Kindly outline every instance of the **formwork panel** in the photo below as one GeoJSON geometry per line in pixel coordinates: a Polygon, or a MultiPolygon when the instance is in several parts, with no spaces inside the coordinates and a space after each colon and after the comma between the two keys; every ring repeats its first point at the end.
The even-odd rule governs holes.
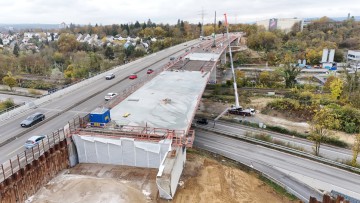
{"type": "Polygon", "coordinates": [[[146,151],[143,149],[139,148],[135,148],[136,152],[135,155],[136,153],[136,166],[139,167],[148,167],[148,160],[147,151],[146,151]]]}
{"type": "Polygon", "coordinates": [[[135,151],[136,153],[134,146],[134,141],[129,139],[122,139],[122,147],[123,161],[123,165],[134,166],[135,166],[135,151]]]}
{"type": "Polygon", "coordinates": [[[97,155],[97,163],[111,164],[110,163],[109,146],[109,145],[110,144],[102,142],[95,139],[95,143],[97,155]]]}
{"type": "Polygon", "coordinates": [[[124,164],[123,163],[122,158],[123,160],[122,148],[121,143],[117,144],[113,143],[109,143],[109,147],[110,161],[111,164],[120,165],[124,164]]]}
{"type": "Polygon", "coordinates": [[[97,151],[95,143],[96,142],[86,141],[85,140],[84,144],[86,155],[86,162],[89,163],[98,163],[97,158],[97,151]]]}

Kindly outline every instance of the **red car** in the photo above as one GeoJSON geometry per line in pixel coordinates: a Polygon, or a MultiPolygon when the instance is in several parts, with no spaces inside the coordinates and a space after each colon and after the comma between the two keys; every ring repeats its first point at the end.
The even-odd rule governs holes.
{"type": "Polygon", "coordinates": [[[137,77],[137,75],[135,74],[133,74],[129,76],[129,79],[136,79],[137,77]]]}
{"type": "Polygon", "coordinates": [[[148,69],[147,72],[147,74],[150,74],[154,72],[154,70],[152,69],[148,69]]]}

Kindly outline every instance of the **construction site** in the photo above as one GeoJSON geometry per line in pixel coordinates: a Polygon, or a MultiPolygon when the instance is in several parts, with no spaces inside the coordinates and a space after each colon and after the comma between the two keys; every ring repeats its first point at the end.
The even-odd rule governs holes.
{"type": "MultiPolygon", "coordinates": [[[[192,47],[174,61],[157,70],[153,76],[133,89],[100,106],[85,117],[77,117],[42,141],[42,143],[10,160],[2,165],[1,189],[0,202],[28,202],[40,200],[45,194],[32,195],[39,190],[53,193],[49,196],[57,197],[54,193],[65,191],[64,185],[69,188],[80,187],[81,192],[71,197],[74,201],[77,196],[91,198],[90,191],[94,188],[97,192],[109,189],[112,194],[119,190],[137,193],[131,188],[115,181],[116,186],[104,187],[105,183],[94,177],[70,175],[77,171],[81,171],[80,175],[92,174],[98,177],[104,177],[113,166],[130,167],[130,173],[136,175],[136,168],[142,169],[147,168],[146,176],[152,176],[155,184],[144,190],[143,194],[148,194],[147,190],[156,195],[148,198],[173,199],[178,188],[180,178],[185,166],[187,148],[191,148],[195,137],[195,132],[190,128],[204,90],[208,82],[216,82],[216,67],[220,61],[221,55],[226,48],[223,44],[225,40],[224,36],[212,47],[213,43],[205,41],[196,47],[192,47]],[[65,182],[78,181],[77,186],[65,182]],[[60,177],[55,175],[62,170],[60,177]],[[91,168],[100,168],[100,171],[95,170],[91,168]],[[72,169],[64,171],[68,166],[72,169]],[[54,186],[57,181],[60,186],[54,186]],[[153,192],[155,187],[158,192],[153,192]]],[[[126,195],[122,194],[118,198],[110,201],[117,202],[130,202],[141,202],[140,199],[127,199],[126,195]]],[[[108,202],[104,193],[95,202],[108,202]]],[[[236,34],[231,35],[231,41],[238,39],[240,35],[236,34]]],[[[122,177],[129,176],[123,173],[122,177]]],[[[52,202],[57,200],[46,200],[52,202]]],[[[107,178],[111,178],[111,174],[107,178]]]]}

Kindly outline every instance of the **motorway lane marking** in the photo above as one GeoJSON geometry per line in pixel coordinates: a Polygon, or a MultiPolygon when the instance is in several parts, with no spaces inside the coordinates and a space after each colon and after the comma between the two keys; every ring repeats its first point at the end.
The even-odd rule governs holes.
{"type": "MultiPolygon", "coordinates": [[[[328,167],[334,169],[336,172],[336,170],[340,170],[343,172],[360,177],[358,174],[339,168],[319,162],[309,159],[294,155],[284,152],[274,149],[269,148],[264,146],[259,146],[262,148],[269,150],[289,156],[300,159],[306,162],[307,161],[313,162],[314,163],[319,164],[325,167],[325,168],[328,167]]],[[[225,139],[231,140],[235,140],[234,139],[239,142],[244,143],[244,141],[234,138],[230,138],[223,135],[220,135],[213,132],[214,135],[221,136],[225,139]]],[[[302,165],[300,165],[296,162],[293,162],[291,163],[301,167],[304,167],[310,170],[317,170],[315,167],[315,169],[312,167],[306,167],[302,165]]],[[[217,141],[213,140],[209,142],[212,142],[217,143],[217,141]]],[[[223,146],[224,145],[227,144],[222,142],[223,146]]],[[[231,146],[229,147],[233,147],[235,146],[231,146]]],[[[209,141],[208,138],[207,141],[209,141]]],[[[258,153],[260,153],[259,150],[258,153]]],[[[200,139],[202,139],[201,137],[200,139]]],[[[204,137],[203,139],[205,139],[204,137]]]]}
{"type": "MultiPolygon", "coordinates": [[[[337,151],[329,150],[331,149],[321,148],[322,150],[331,152],[337,154],[341,154],[349,157],[353,156],[351,154],[337,151]]],[[[297,145],[298,145],[298,144],[307,146],[311,148],[312,148],[312,145],[308,144],[300,143],[302,142],[298,143],[296,142],[291,140],[283,139],[284,140],[288,142],[292,142],[297,145]]],[[[221,124],[216,124],[218,125],[229,128],[237,130],[239,130],[246,131],[243,129],[234,127],[221,124]]],[[[278,138],[271,135],[271,132],[269,132],[270,136],[271,136],[276,139],[280,139],[282,138],[278,138]]],[[[304,142],[306,141],[304,140],[298,140],[304,142]]],[[[292,138],[293,139],[297,140],[299,139],[292,138]]],[[[289,139],[291,139],[291,138],[290,136],[289,139]]],[[[232,133],[231,131],[230,133],[232,133]]],[[[280,136],[279,134],[278,136],[280,136]]]]}
{"type": "MultiPolygon", "coordinates": [[[[333,186],[333,188],[337,188],[338,190],[347,191],[350,196],[357,196],[356,197],[360,194],[355,191],[351,190],[331,184],[331,183],[315,178],[306,174],[302,174],[298,172],[291,170],[280,167],[282,166],[274,165],[268,165],[273,168],[274,168],[279,171],[291,176],[295,178],[299,181],[309,185],[309,182],[303,181],[295,176],[292,175],[292,173],[302,175],[302,176],[325,183],[329,183],[328,184],[333,186]]],[[[203,144],[202,145],[214,150],[215,151],[220,151],[231,154],[247,159],[249,159],[241,155],[233,153],[227,150],[219,149],[209,145],[203,144]]],[[[344,170],[327,165],[320,163],[316,162],[314,163],[321,164],[324,166],[329,167],[349,173],[348,171],[344,171],[344,170]]],[[[211,140],[199,137],[199,138],[207,141],[208,142],[212,142],[216,145],[216,140],[211,140]]],[[[276,150],[271,149],[261,146],[262,147],[275,152],[280,152],[276,150]]],[[[295,162],[292,163],[300,167],[304,167],[304,165],[300,165],[295,162]]],[[[318,185],[315,184],[317,188],[321,188],[327,190],[329,189],[327,188],[328,189],[323,188],[318,185]]],[[[293,155],[281,152],[280,153],[291,156],[293,156],[293,155]]],[[[255,163],[261,164],[254,160],[252,161],[255,163]]],[[[314,162],[314,161],[306,159],[305,160],[312,162],[314,162]]],[[[309,167],[305,167],[309,169],[309,170],[313,170],[309,167]]],[[[232,146],[226,146],[228,147],[235,148],[232,146]]],[[[222,143],[222,145],[227,145],[224,143],[222,143]]],[[[302,159],[301,157],[297,157],[297,158],[302,159]]],[[[313,188],[314,184],[311,184],[312,186],[313,188]]],[[[229,138],[224,138],[227,139],[229,138]]],[[[267,165],[269,164],[264,164],[267,165]]],[[[350,173],[353,174],[355,173],[350,173]]]]}
{"type": "Polygon", "coordinates": [[[350,190],[343,187],[340,187],[336,185],[332,184],[333,183],[329,180],[327,181],[321,180],[317,178],[311,177],[304,174],[300,173],[290,170],[283,168],[279,166],[274,166],[276,169],[298,180],[299,181],[303,182],[308,185],[312,185],[311,187],[321,188],[323,190],[328,191],[335,190],[342,193],[346,194],[355,198],[360,198],[360,193],[359,193],[356,191],[350,190]]]}
{"type": "Polygon", "coordinates": [[[24,147],[22,146],[19,147],[13,151],[6,155],[9,156],[17,151],[22,148],[24,147]]]}
{"type": "Polygon", "coordinates": [[[63,111],[61,109],[53,108],[52,109],[48,108],[43,108],[41,107],[37,109],[41,110],[45,110],[47,112],[54,111],[58,112],[63,111]]]}
{"type": "MultiPolygon", "coordinates": [[[[276,169],[276,166],[270,165],[263,163],[261,163],[255,160],[250,159],[247,157],[243,156],[240,154],[236,154],[229,151],[216,148],[215,148],[212,146],[205,144],[201,144],[206,147],[207,147],[216,151],[216,150],[231,154],[235,155],[236,158],[236,156],[241,157],[246,160],[250,161],[250,166],[248,163],[247,165],[252,168],[254,168],[253,165],[253,163],[258,163],[256,164],[264,165],[270,168],[277,170],[282,173],[287,174],[280,170],[276,169]]],[[[302,197],[303,201],[304,200],[308,199],[306,198],[302,195],[297,192],[291,188],[289,187],[286,188],[293,190],[292,191],[295,193],[301,197],[302,197]]],[[[235,160],[244,164],[245,164],[244,161],[235,160]]],[[[299,180],[297,181],[300,183],[303,181],[299,180]]],[[[232,158],[228,157],[229,158],[231,159],[232,158]]]]}

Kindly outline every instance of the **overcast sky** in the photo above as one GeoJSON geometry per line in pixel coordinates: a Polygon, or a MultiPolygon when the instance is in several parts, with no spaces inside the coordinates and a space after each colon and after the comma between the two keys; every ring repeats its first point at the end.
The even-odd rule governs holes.
{"type": "Polygon", "coordinates": [[[236,0],[131,0],[30,0],[0,0],[0,24],[29,23],[35,23],[58,24],[62,22],[80,24],[114,24],[134,22],[137,20],[142,23],[146,21],[150,18],[154,23],[167,23],[174,24],[180,19],[193,23],[201,22],[201,18],[202,8],[204,11],[204,22],[209,23],[214,21],[214,12],[217,11],[217,21],[224,19],[223,13],[228,13],[228,18],[230,23],[250,22],[271,18],[316,17],[326,16],[337,17],[345,17],[349,13],[355,16],[360,16],[360,0],[256,0],[248,0],[246,1],[236,0]]]}

